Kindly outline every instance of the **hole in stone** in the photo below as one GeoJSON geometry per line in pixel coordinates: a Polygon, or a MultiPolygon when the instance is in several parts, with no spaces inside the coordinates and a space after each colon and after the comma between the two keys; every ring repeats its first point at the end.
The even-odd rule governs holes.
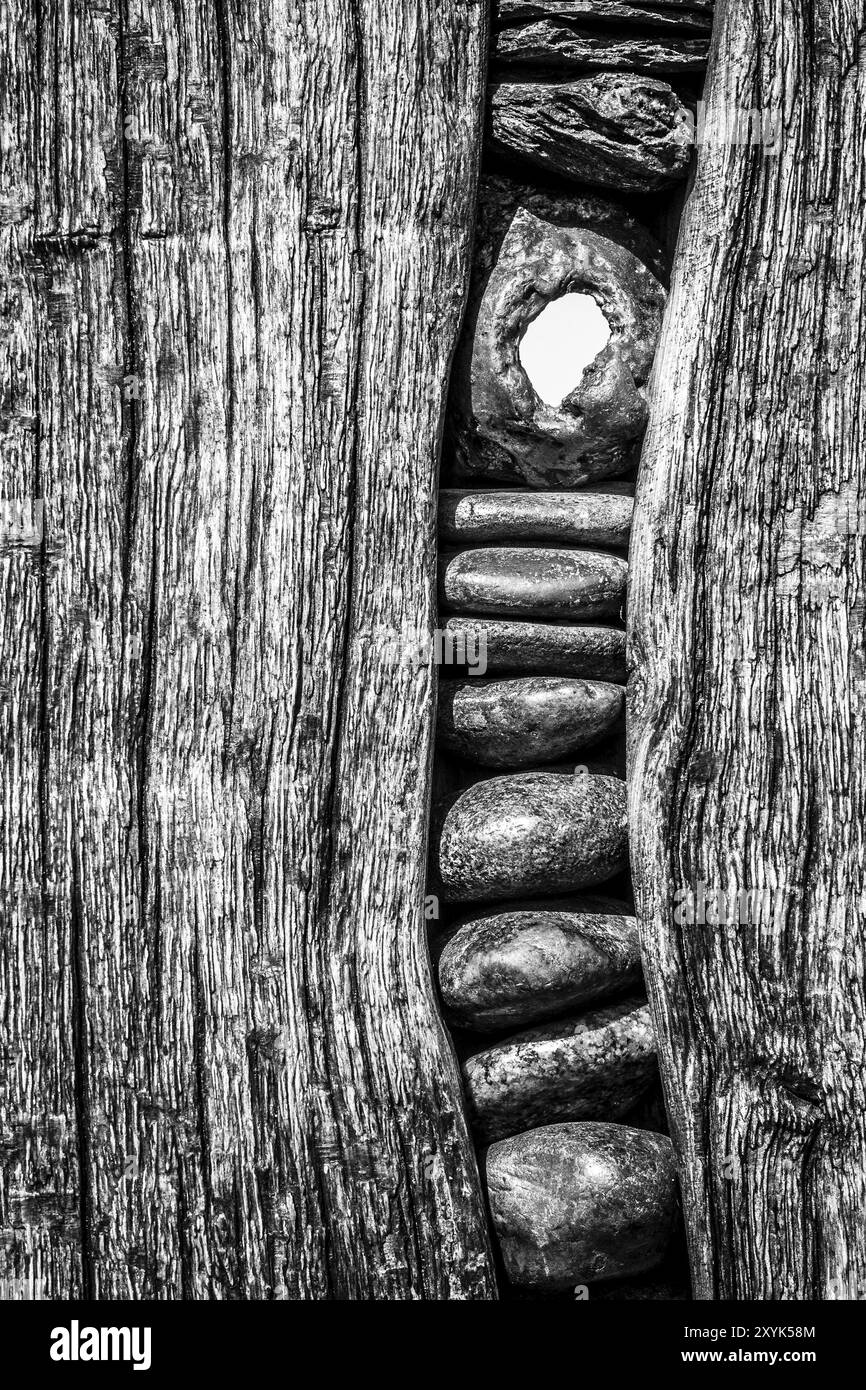
{"type": "Polygon", "coordinates": [[[555,407],[580,384],[585,369],[605,346],[610,339],[610,326],[594,298],[587,294],[569,293],[549,303],[529,326],[520,342],[518,350],[520,361],[535,391],[545,403],[555,407]]]}

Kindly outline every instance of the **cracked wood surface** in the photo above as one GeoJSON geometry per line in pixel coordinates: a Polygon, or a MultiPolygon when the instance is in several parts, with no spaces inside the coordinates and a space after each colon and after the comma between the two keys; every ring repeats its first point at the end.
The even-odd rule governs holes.
{"type": "Polygon", "coordinates": [[[422,910],[433,702],[432,671],[383,661],[375,633],[433,626],[435,490],[445,380],[465,295],[483,95],[484,6],[455,0],[319,0],[290,7],[217,1],[66,5],[10,0],[0,22],[0,218],[2,403],[0,557],[2,836],[0,843],[0,1281],[7,1296],[31,1298],[495,1297],[476,1163],[462,1114],[459,1080],[430,982],[422,910]],[[15,501],[45,498],[41,538],[15,501]]]}
{"type": "Polygon", "coordinates": [[[668,311],[654,371],[653,404],[638,486],[630,565],[630,789],[633,871],[669,1108],[679,1160],[697,1298],[800,1299],[863,1298],[866,1285],[866,1067],[866,810],[864,610],[866,599],[866,330],[862,301],[866,253],[866,14],[861,0],[797,0],[786,8],[730,0],[719,9],[705,100],[718,137],[700,149],[695,187],[685,211],[668,311]],[[774,152],[723,138],[730,115],[760,107],[778,122],[774,152]]]}

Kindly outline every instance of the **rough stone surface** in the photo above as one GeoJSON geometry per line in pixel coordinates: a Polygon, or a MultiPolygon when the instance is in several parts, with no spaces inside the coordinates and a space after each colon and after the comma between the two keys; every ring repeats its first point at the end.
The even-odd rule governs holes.
{"type": "Polygon", "coordinates": [[[442,542],[465,545],[482,542],[542,542],[627,549],[634,499],[626,492],[565,492],[559,493],[517,492],[502,490],[476,491],[443,489],[439,496],[439,537],[442,542]]]}
{"type": "Polygon", "coordinates": [[[622,192],[651,192],[670,185],[686,176],[693,144],[693,131],[688,112],[672,88],[660,79],[633,73],[601,72],[566,82],[500,83],[491,87],[489,143],[494,153],[512,158],[516,156],[561,177],[622,192]]]}
{"type": "Polygon", "coordinates": [[[569,677],[534,676],[483,684],[475,679],[440,684],[437,733],[441,746],[483,766],[507,769],[563,759],[596,742],[611,730],[624,711],[624,690],[621,686],[569,677]]]}
{"type": "Polygon", "coordinates": [[[640,947],[636,920],[615,904],[600,900],[574,899],[562,904],[532,903],[506,911],[475,916],[459,925],[445,945],[439,959],[438,972],[443,1001],[450,1021],[462,1027],[485,1032],[523,1026],[586,1006],[636,985],[641,977],[640,947]]]}
{"type": "Polygon", "coordinates": [[[553,226],[569,230],[584,228],[618,244],[633,254],[659,279],[665,282],[669,268],[668,259],[658,241],[632,213],[627,203],[613,193],[579,189],[568,191],[539,188],[535,183],[517,182],[498,174],[486,174],[480,180],[478,198],[470,303],[498,260],[503,242],[517,212],[521,210],[553,226]]]}
{"type": "MultiPolygon", "coordinates": [[[[541,489],[571,488],[626,473],[634,466],[648,411],[646,388],[665,303],[664,287],[639,256],[611,236],[579,226],[566,226],[551,200],[525,199],[516,206],[506,201],[501,212],[494,206],[486,240],[480,245],[474,292],[452,378],[449,446],[457,477],[483,477],[496,482],[520,481],[541,489]],[[550,303],[569,293],[584,293],[595,299],[611,330],[609,340],[584,371],[577,386],[557,406],[542,401],[520,361],[519,346],[529,325],[550,303]]],[[[619,224],[619,211],[610,208],[608,220],[614,230],[619,224]]]]}
{"type": "Polygon", "coordinates": [[[610,734],[598,742],[574,755],[559,762],[542,763],[527,766],[520,770],[529,771],[533,770],[563,773],[570,776],[577,776],[587,773],[596,773],[625,778],[627,770],[627,734],[625,718],[616,722],[610,734]]]}
{"type": "Polygon", "coordinates": [[[526,672],[572,675],[621,683],[626,679],[625,633],[617,628],[588,625],[550,624],[453,616],[446,619],[445,628],[448,635],[461,643],[478,641],[484,651],[487,673],[526,672]]]}
{"type": "Polygon", "coordinates": [[[624,607],[628,569],[626,561],[615,555],[597,552],[547,548],[485,547],[445,555],[440,563],[440,601],[445,610],[510,618],[562,619],[575,621],[622,617],[624,607]]]}
{"type": "Polygon", "coordinates": [[[657,1076],[656,1050],[649,1006],[644,999],[630,998],[574,1018],[526,1030],[466,1059],[464,1077],[471,1122],[480,1140],[491,1141],[558,1121],[589,1120],[620,1120],[635,1106],[657,1076]]]}
{"type": "Polygon", "coordinates": [[[711,29],[714,0],[689,0],[686,4],[679,0],[498,0],[495,9],[494,25],[499,28],[533,20],[554,19],[569,21],[589,19],[597,23],[641,25],[670,30],[708,33],[711,29]]]}
{"type": "Polygon", "coordinates": [[[635,1276],[661,1263],[669,1246],[676,1218],[676,1176],[672,1145],[666,1137],[611,1123],[585,1122],[547,1126],[493,1144],[487,1153],[486,1172],[492,1221],[509,1279],[515,1284],[548,1290],[635,1276]]]}
{"type": "Polygon", "coordinates": [[[646,33],[626,35],[590,29],[558,18],[546,18],[504,29],[495,35],[492,53],[493,63],[507,72],[512,67],[562,72],[599,69],[663,75],[704,71],[707,64],[708,37],[674,36],[646,33]]]}
{"type": "Polygon", "coordinates": [[[610,879],[625,865],[627,854],[627,828],[625,786],[618,778],[590,776],[573,777],[536,772],[494,778],[475,784],[460,795],[446,815],[438,845],[438,867],[444,899],[452,901],[494,901],[536,893],[572,892],[610,879]]]}

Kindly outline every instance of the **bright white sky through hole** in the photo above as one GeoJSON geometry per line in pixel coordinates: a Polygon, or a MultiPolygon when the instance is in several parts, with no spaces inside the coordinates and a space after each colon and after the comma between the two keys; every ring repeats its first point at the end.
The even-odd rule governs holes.
{"type": "Polygon", "coordinates": [[[569,293],[548,304],[526,330],[518,349],[521,363],[534,389],[544,402],[555,407],[579,384],[585,368],[605,346],[610,337],[610,327],[595,300],[587,294],[569,293]]]}

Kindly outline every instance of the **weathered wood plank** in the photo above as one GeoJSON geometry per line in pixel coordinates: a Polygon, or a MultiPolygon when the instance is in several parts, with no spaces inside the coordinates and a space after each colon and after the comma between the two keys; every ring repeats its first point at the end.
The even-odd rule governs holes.
{"type": "Polygon", "coordinates": [[[2,546],[4,718],[3,826],[2,1017],[3,1092],[0,1125],[3,1147],[0,1281],[11,1298],[91,1292],[90,1173],[93,1135],[102,1128],[85,1059],[92,1045],[86,1003],[90,974],[90,914],[97,911],[124,932],[128,881],[123,862],[124,829],[110,798],[128,800],[126,769],[116,758],[116,713],[122,666],[114,619],[123,575],[110,565],[123,521],[115,484],[122,452],[123,353],[115,304],[116,257],[112,237],[111,161],[102,159],[107,117],[116,111],[112,36],[105,12],[72,13],[50,2],[35,14],[26,6],[8,8],[0,97],[7,105],[2,169],[4,304],[4,424],[0,496],[41,507],[41,530],[2,546]],[[99,865],[90,872],[89,849],[99,844],[99,865]]]}
{"type": "Polygon", "coordinates": [[[3,1096],[2,1273],[23,1297],[494,1297],[482,1200],[455,1067],[429,980],[422,907],[433,699],[431,669],[390,664],[385,634],[433,626],[435,488],[445,380],[464,300],[480,135],[485,8],[477,4],[307,4],[293,8],[131,3],[87,12],[80,24],[44,5],[39,34],[22,6],[4,45],[17,146],[4,183],[3,254],[20,290],[5,318],[3,347],[15,379],[4,488],[48,497],[49,532],[39,551],[4,546],[4,751],[2,1044],[14,1061],[3,1096]]]}
{"type": "Polygon", "coordinates": [[[779,8],[733,0],[720,11],[707,87],[708,127],[680,237],[669,310],[655,366],[653,404],[636,503],[631,560],[631,813],[633,869],[673,1131],[679,1154],[696,1292],[699,1298],[824,1299],[862,1297],[866,1281],[864,1047],[866,956],[866,782],[863,763],[866,464],[866,331],[862,312],[866,219],[862,113],[866,96],[863,0],[828,0],[779,8]],[[776,127],[772,151],[724,134],[726,121],[763,103],[776,127]]]}
{"type": "Polygon", "coordinates": [[[362,162],[364,197],[359,229],[366,290],[358,378],[359,408],[351,620],[344,660],[347,690],[356,693],[344,701],[330,849],[332,880],[323,923],[341,969],[328,971],[335,1036],[345,1059],[363,1058],[363,1067],[332,1090],[337,1132],[359,1139],[359,1159],[328,1169],[332,1240],[343,1243],[345,1268],[353,1273],[343,1286],[364,1296],[404,1297],[414,1289],[439,1298],[489,1297],[496,1292],[487,1249],[486,1215],[477,1195],[473,1153],[465,1133],[459,1090],[435,997],[419,905],[424,894],[434,706],[433,670],[383,664],[369,640],[370,629],[432,630],[437,617],[434,584],[437,475],[447,376],[467,289],[482,118],[486,5],[426,0],[421,4],[386,6],[367,0],[362,7],[362,162]],[[369,1273],[358,1259],[357,1244],[369,1251],[369,1273]],[[370,846],[389,850],[370,860],[370,846]]]}
{"type": "MultiPolygon", "coordinates": [[[[233,531],[243,520],[231,507],[232,462],[228,446],[230,304],[224,223],[226,62],[218,11],[182,12],[169,3],[143,4],[132,2],[123,11],[119,33],[124,141],[124,272],[127,301],[127,356],[131,384],[127,444],[128,630],[133,634],[138,662],[131,757],[137,773],[136,821],[140,944],[127,969],[137,980],[130,1005],[142,1013],[141,1042],[133,1042],[137,1078],[129,1181],[108,1209],[113,1219],[95,1256],[98,1294],[118,1297],[132,1269],[136,1297],[261,1297],[269,1286],[253,1234],[249,1083],[239,1063],[245,890],[231,785],[224,774],[225,710],[231,679],[224,652],[230,647],[231,611],[224,587],[233,531]],[[220,1102],[232,1109],[231,1136],[220,1127],[220,1102]],[[221,1079],[215,1093],[212,1080],[213,1054],[221,1059],[221,1079]]],[[[106,1047],[102,1080],[109,1114],[118,1103],[117,1065],[106,1047]]],[[[109,1040],[116,1027],[107,997],[94,1012],[109,1040]]],[[[105,1164],[95,1163],[95,1184],[105,1164]]]]}

